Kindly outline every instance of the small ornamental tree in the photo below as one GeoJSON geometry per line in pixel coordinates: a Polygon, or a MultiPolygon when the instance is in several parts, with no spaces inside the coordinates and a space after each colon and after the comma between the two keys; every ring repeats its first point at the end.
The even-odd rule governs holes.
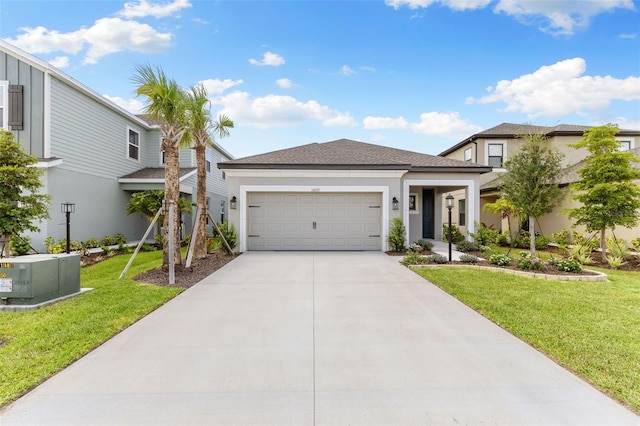
{"type": "Polygon", "coordinates": [[[584,167],[577,172],[581,180],[571,185],[571,189],[577,192],[572,198],[580,202],[582,206],[564,211],[569,217],[576,220],[576,225],[584,225],[588,232],[600,232],[600,247],[602,251],[602,261],[606,260],[606,246],[605,231],[609,229],[613,230],[618,225],[631,228],[637,225],[640,221],[640,186],[632,181],[640,178],[640,170],[634,167],[632,163],[640,161],[632,152],[626,152],[620,151],[620,143],[615,136],[618,132],[618,125],[608,124],[585,130],[582,140],[573,146],[575,148],[586,148],[590,153],[584,160],[584,167]]]}
{"type": "Polygon", "coordinates": [[[518,137],[525,141],[520,150],[507,161],[504,166],[508,173],[501,178],[502,190],[502,196],[518,213],[529,219],[530,249],[531,255],[535,256],[536,249],[535,244],[535,219],[552,211],[560,202],[562,198],[562,192],[558,185],[558,181],[562,173],[562,154],[556,149],[550,146],[543,135],[532,134],[518,137]]]}
{"type": "Polygon", "coordinates": [[[18,235],[25,231],[39,231],[34,221],[50,218],[48,210],[50,201],[50,196],[46,194],[39,194],[38,191],[42,186],[40,179],[43,173],[42,169],[36,168],[37,158],[27,154],[23,151],[20,143],[16,141],[12,133],[0,129],[0,235],[5,241],[2,256],[9,256],[11,252],[9,241],[12,235],[18,235]]]}

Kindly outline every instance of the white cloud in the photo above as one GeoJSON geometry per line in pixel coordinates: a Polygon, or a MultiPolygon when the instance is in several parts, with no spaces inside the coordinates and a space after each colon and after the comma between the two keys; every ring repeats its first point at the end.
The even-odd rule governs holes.
{"type": "Polygon", "coordinates": [[[136,99],[131,99],[127,100],[120,97],[115,96],[115,97],[107,95],[102,95],[106,98],[128,111],[134,114],[141,114],[144,108],[144,104],[140,100],[136,99]]]}
{"type": "Polygon", "coordinates": [[[519,21],[526,24],[538,24],[540,30],[554,35],[571,35],[578,29],[588,26],[593,16],[619,8],[622,9],[635,10],[634,0],[568,0],[558,1],[540,0],[536,1],[528,0],[385,0],[385,4],[396,9],[405,6],[412,9],[426,8],[434,4],[439,4],[457,11],[472,10],[484,8],[495,2],[494,13],[502,13],[514,17],[519,21]]]}
{"type": "Polygon", "coordinates": [[[472,124],[460,117],[458,112],[440,113],[442,112],[429,112],[420,114],[420,123],[411,123],[411,128],[413,132],[432,136],[441,136],[446,138],[459,139],[482,130],[482,128],[472,124]]]}
{"type": "Polygon", "coordinates": [[[285,64],[285,61],[283,57],[277,54],[271,52],[267,52],[263,55],[263,59],[260,61],[252,58],[248,60],[252,65],[263,66],[279,66],[285,64]]]}
{"type": "Polygon", "coordinates": [[[192,7],[191,3],[187,0],[175,0],[171,2],[159,3],[152,3],[147,0],[140,0],[136,2],[128,2],[124,4],[124,9],[117,13],[117,15],[126,18],[131,18],[151,16],[155,18],[160,18],[174,15],[182,9],[192,7]]]}
{"type": "Polygon", "coordinates": [[[205,88],[210,96],[222,94],[226,90],[234,86],[242,84],[244,80],[238,80],[226,79],[222,80],[218,79],[207,79],[200,82],[205,88]]]}
{"type": "Polygon", "coordinates": [[[109,54],[125,50],[129,50],[142,53],[150,53],[164,50],[170,46],[173,34],[159,32],[147,24],[123,20],[119,18],[104,18],[98,20],[90,27],[67,33],[63,33],[40,26],[33,28],[24,27],[20,30],[24,32],[13,39],[5,39],[9,42],[32,54],[45,53],[59,51],[69,54],[76,55],[86,48],[86,54],[82,63],[95,63],[102,57],[109,54]]]}
{"type": "Polygon", "coordinates": [[[580,0],[562,1],[541,1],[519,0],[500,0],[494,9],[495,13],[505,13],[527,23],[533,20],[541,18],[546,22],[539,28],[543,31],[556,35],[571,35],[578,29],[587,27],[593,16],[619,8],[632,10],[636,9],[632,0],[594,0],[584,1],[580,0]]]}
{"type": "Polygon", "coordinates": [[[361,66],[360,69],[371,72],[375,72],[377,71],[375,67],[367,66],[361,66]]]}
{"type": "Polygon", "coordinates": [[[395,118],[387,117],[382,117],[366,116],[363,122],[364,129],[370,130],[387,129],[404,129],[409,127],[409,123],[402,117],[395,118]]]}
{"type": "Polygon", "coordinates": [[[619,38],[620,37],[622,39],[628,39],[635,40],[637,37],[637,33],[632,33],[634,34],[620,34],[619,38]]]}
{"type": "Polygon", "coordinates": [[[281,78],[276,80],[276,84],[280,87],[283,88],[289,88],[293,87],[293,83],[290,79],[286,78],[281,78]]]}
{"type": "Polygon", "coordinates": [[[393,117],[378,117],[368,116],[363,121],[364,128],[368,130],[380,130],[384,129],[391,130],[409,129],[414,133],[439,136],[454,139],[461,138],[467,135],[476,133],[482,129],[478,126],[472,125],[466,120],[460,118],[459,113],[455,112],[446,113],[436,112],[427,112],[420,115],[420,121],[413,123],[409,122],[403,117],[391,118],[393,117]]]}
{"type": "Polygon", "coordinates": [[[60,69],[65,68],[69,66],[69,58],[66,56],[59,56],[48,62],[50,62],[55,67],[60,69]]]}
{"type": "MultiPolygon", "coordinates": [[[[636,119],[637,120],[631,120],[625,117],[617,117],[609,122],[618,124],[620,129],[632,130],[636,130],[640,129],[640,120],[636,119]]],[[[602,122],[600,123],[596,123],[593,125],[602,125],[607,123],[602,122]]],[[[636,148],[638,145],[636,142],[636,148]]]]}
{"type": "Polygon", "coordinates": [[[237,91],[224,96],[212,99],[212,104],[222,106],[220,113],[232,117],[237,124],[248,125],[265,129],[272,127],[297,125],[309,121],[319,121],[326,126],[348,126],[353,125],[353,120],[348,113],[342,113],[320,104],[314,100],[303,102],[292,97],[271,94],[263,97],[253,98],[246,92],[237,91]]]}
{"type": "Polygon", "coordinates": [[[84,38],[90,46],[84,60],[85,63],[96,63],[100,57],[123,50],[129,50],[142,53],[150,53],[164,50],[170,46],[172,37],[171,33],[160,33],[150,26],[133,21],[124,21],[118,18],[104,18],[95,22],[94,25],[85,31],[84,38]]]}
{"type": "Polygon", "coordinates": [[[341,68],[339,73],[346,76],[356,74],[356,72],[347,65],[343,65],[341,68]]]}
{"type": "Polygon", "coordinates": [[[525,75],[510,81],[506,80],[499,81],[495,88],[490,87],[486,90],[491,94],[477,99],[468,97],[467,102],[485,104],[503,102],[507,105],[505,111],[526,113],[530,118],[539,116],[560,117],[573,113],[583,113],[588,110],[598,110],[608,107],[612,100],[620,100],[629,101],[640,100],[640,77],[631,76],[624,79],[619,79],[609,76],[585,76],[586,62],[581,57],[558,62],[549,66],[543,66],[531,74],[525,75]]]}

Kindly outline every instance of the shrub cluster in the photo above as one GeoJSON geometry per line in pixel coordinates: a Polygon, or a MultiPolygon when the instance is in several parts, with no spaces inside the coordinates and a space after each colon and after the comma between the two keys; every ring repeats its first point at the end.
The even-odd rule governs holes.
{"type": "Polygon", "coordinates": [[[459,251],[463,252],[478,251],[479,249],[478,245],[475,243],[465,240],[461,241],[456,244],[456,250],[459,251]]]}
{"type": "Polygon", "coordinates": [[[476,263],[480,260],[479,259],[477,256],[466,254],[464,254],[460,256],[460,261],[462,261],[464,263],[476,263]]]}
{"type": "Polygon", "coordinates": [[[543,271],[547,269],[547,264],[541,259],[537,257],[531,256],[530,252],[520,252],[520,258],[515,259],[514,262],[515,266],[519,269],[528,270],[543,271]]]}
{"type": "Polygon", "coordinates": [[[578,273],[582,272],[583,269],[581,265],[577,260],[573,259],[560,259],[551,257],[548,263],[550,266],[554,266],[557,270],[565,272],[578,273]]]}
{"type": "Polygon", "coordinates": [[[422,239],[418,240],[413,244],[417,244],[421,246],[424,251],[431,251],[433,247],[433,243],[430,241],[422,239]]]}
{"type": "Polygon", "coordinates": [[[494,253],[496,254],[492,254],[489,258],[489,262],[492,264],[499,266],[506,266],[510,265],[512,261],[510,257],[506,255],[499,253],[494,253]]]}
{"type": "MultiPolygon", "coordinates": [[[[462,234],[459,229],[456,225],[452,225],[451,228],[451,234],[452,243],[456,244],[460,242],[465,240],[465,238],[462,234]]],[[[448,242],[449,228],[447,224],[443,225],[443,241],[448,242]]]]}

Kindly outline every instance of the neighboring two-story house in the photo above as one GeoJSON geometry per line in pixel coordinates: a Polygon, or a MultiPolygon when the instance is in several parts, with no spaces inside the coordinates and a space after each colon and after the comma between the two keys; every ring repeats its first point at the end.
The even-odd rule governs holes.
{"type": "MultiPolygon", "coordinates": [[[[480,199],[482,208],[485,204],[495,202],[500,196],[497,179],[507,171],[502,167],[509,157],[517,153],[524,142],[517,136],[531,134],[541,134],[564,155],[563,164],[566,170],[559,184],[567,189],[562,204],[549,214],[539,218],[536,227],[537,231],[548,237],[562,229],[572,231],[573,221],[560,211],[578,205],[572,200],[568,185],[578,180],[577,170],[582,166],[581,161],[589,154],[585,148],[578,149],[568,146],[579,142],[588,126],[568,125],[563,124],[552,127],[505,123],[497,126],[473,135],[442,152],[440,156],[493,167],[493,172],[481,175],[480,199]]],[[[623,150],[630,150],[640,157],[640,130],[621,130],[617,136],[623,150]]],[[[465,210],[464,194],[453,192],[456,199],[453,214],[454,219],[453,223],[464,232],[469,224],[465,210]]],[[[495,229],[507,231],[507,222],[498,215],[481,211],[480,217],[482,223],[495,229]]],[[[640,226],[630,230],[622,227],[617,230],[616,236],[628,239],[640,236],[640,226]]],[[[512,220],[512,231],[516,231],[518,220],[512,220]]],[[[577,232],[584,232],[584,228],[578,227],[577,232]]],[[[636,167],[640,167],[640,163],[636,163],[636,167]]]]}
{"type": "MultiPolygon", "coordinates": [[[[0,40],[0,127],[13,133],[26,152],[38,158],[37,167],[44,168],[43,191],[51,195],[50,219],[39,224],[40,232],[28,235],[35,250],[44,251],[43,240],[48,236],[59,239],[66,236],[65,218],[60,205],[67,202],[75,203],[75,211],[71,216],[71,239],[82,241],[122,233],[131,241],[141,239],[149,225],[148,219],[139,214],[127,215],[125,209],[132,193],[143,190],[164,188],[163,156],[161,150],[161,132],[159,126],[141,116],[134,115],[42,60],[0,40]]],[[[207,152],[207,189],[209,211],[217,221],[223,219],[227,197],[227,187],[224,174],[215,165],[234,158],[219,145],[214,144],[207,152]]],[[[185,149],[180,154],[182,195],[195,203],[196,187],[195,150],[185,149]]],[[[184,233],[191,232],[191,215],[184,215],[184,233]]]]}

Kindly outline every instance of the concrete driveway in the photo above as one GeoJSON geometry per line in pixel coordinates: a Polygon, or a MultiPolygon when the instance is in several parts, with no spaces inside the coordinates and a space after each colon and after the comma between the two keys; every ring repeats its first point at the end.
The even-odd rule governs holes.
{"type": "Polygon", "coordinates": [[[382,253],[290,252],[246,253],[29,393],[0,413],[0,425],[407,425],[476,424],[532,425],[640,424],[640,418],[492,323],[382,253]]]}

